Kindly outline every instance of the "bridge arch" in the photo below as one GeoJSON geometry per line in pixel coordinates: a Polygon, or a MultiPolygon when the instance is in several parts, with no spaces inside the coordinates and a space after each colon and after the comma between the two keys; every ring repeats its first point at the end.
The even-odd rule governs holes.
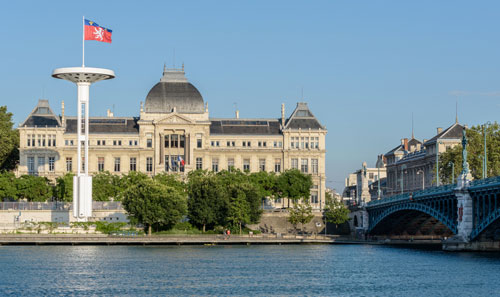
{"type": "Polygon", "coordinates": [[[386,207],[377,210],[375,209],[369,210],[369,225],[368,232],[371,233],[377,229],[381,223],[393,216],[397,214],[404,214],[404,212],[412,212],[415,214],[424,214],[431,218],[435,219],[436,223],[440,223],[447,227],[453,234],[457,234],[457,225],[455,221],[436,209],[426,204],[412,202],[412,201],[405,202],[399,203],[386,207]]]}

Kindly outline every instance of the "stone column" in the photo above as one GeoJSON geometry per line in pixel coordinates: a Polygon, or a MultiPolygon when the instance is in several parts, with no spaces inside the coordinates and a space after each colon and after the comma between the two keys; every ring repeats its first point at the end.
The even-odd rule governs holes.
{"type": "Polygon", "coordinates": [[[470,235],[473,229],[473,203],[471,197],[466,189],[458,189],[455,190],[455,194],[457,198],[457,216],[458,220],[457,233],[457,237],[461,238],[463,241],[468,242],[470,238],[470,235]]]}

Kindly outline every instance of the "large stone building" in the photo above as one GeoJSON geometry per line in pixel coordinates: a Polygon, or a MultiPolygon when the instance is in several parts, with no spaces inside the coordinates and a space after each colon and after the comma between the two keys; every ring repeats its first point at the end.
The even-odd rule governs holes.
{"type": "MultiPolygon", "coordinates": [[[[387,160],[387,182],[386,195],[391,195],[419,190],[437,185],[436,174],[436,161],[440,153],[444,152],[448,149],[460,144],[462,139],[462,132],[465,127],[456,122],[445,130],[441,128],[437,128],[437,134],[429,140],[419,141],[413,137],[409,140],[406,138],[401,140],[401,144],[384,155],[387,160]]],[[[440,184],[445,182],[440,180],[440,184]]]]}
{"type": "Polygon", "coordinates": [[[348,176],[345,180],[345,186],[342,197],[344,201],[351,205],[362,205],[371,201],[379,199],[383,195],[382,190],[386,182],[386,170],[383,156],[379,156],[377,160],[375,168],[367,168],[366,162],[363,162],[361,168],[348,176]],[[381,192],[378,191],[379,179],[380,181],[381,192]]]}
{"type": "MultiPolygon", "coordinates": [[[[199,91],[185,77],[184,69],[164,69],[162,78],[147,94],[144,105],[140,103],[140,113],[138,117],[114,117],[110,114],[106,117],[90,117],[89,173],[94,174],[103,171],[124,175],[130,171],[140,171],[150,175],[166,172],[184,175],[191,170],[202,169],[218,171],[234,167],[248,172],[266,171],[278,173],[291,168],[295,168],[313,176],[313,184],[310,200],[313,207],[319,210],[324,204],[325,182],[325,138],[327,131],[310,111],[306,103],[299,103],[289,117],[285,117],[285,107],[281,105],[281,118],[241,119],[237,112],[235,118],[210,118],[208,107],[199,91]]],[[[20,163],[17,174],[31,174],[54,178],[69,172],[76,172],[77,140],[76,117],[66,116],[63,101],[60,116],[55,115],[47,100],[39,100],[38,104],[20,126],[20,163]]],[[[280,206],[285,201],[278,201],[280,206]]]]}

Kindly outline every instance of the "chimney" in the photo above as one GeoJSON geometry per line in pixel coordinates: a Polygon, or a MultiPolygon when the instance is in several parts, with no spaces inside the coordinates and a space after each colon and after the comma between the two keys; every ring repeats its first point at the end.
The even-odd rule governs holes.
{"type": "Polygon", "coordinates": [[[113,111],[112,113],[110,109],[107,109],[107,117],[113,117],[114,116],[113,111]]]}
{"type": "Polygon", "coordinates": [[[237,120],[238,118],[239,120],[239,110],[236,110],[235,115],[237,120]]]}
{"type": "Polygon", "coordinates": [[[404,138],[403,140],[404,150],[407,151],[408,151],[408,138],[404,138]]]}
{"type": "Polygon", "coordinates": [[[442,133],[443,129],[442,127],[437,127],[437,134],[438,134],[442,133]]]}
{"type": "Polygon", "coordinates": [[[283,102],[281,105],[281,114],[282,126],[286,125],[285,124],[285,105],[283,102]]]}
{"type": "Polygon", "coordinates": [[[404,145],[404,139],[401,139],[401,145],[405,146],[404,145]]]}

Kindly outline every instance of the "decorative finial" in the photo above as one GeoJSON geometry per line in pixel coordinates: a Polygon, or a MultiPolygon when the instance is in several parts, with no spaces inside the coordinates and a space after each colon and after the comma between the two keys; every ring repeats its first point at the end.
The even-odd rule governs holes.
{"type": "Polygon", "coordinates": [[[182,71],[184,71],[184,61],[182,64],[182,71]]]}
{"type": "Polygon", "coordinates": [[[167,71],[166,64],[165,62],[164,65],[163,72],[165,73],[167,71]]]}

